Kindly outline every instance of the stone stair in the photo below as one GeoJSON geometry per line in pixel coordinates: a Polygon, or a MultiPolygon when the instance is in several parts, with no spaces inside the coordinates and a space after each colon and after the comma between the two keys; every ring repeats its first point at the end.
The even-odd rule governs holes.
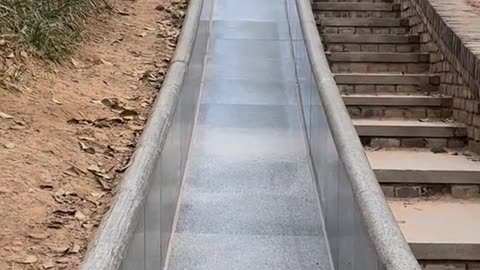
{"type": "MultiPolygon", "coordinates": [[[[428,265],[432,264],[430,269],[467,269],[463,268],[445,268],[445,262],[458,259],[464,267],[472,261],[480,261],[480,238],[473,237],[471,242],[466,241],[467,237],[455,238],[456,229],[470,230],[472,224],[463,227],[453,220],[448,224],[429,224],[434,227],[445,226],[452,231],[439,231],[422,238],[422,232],[416,232],[414,218],[418,219],[418,210],[427,200],[428,216],[421,221],[429,223],[428,218],[435,219],[435,215],[442,215],[444,205],[448,205],[448,210],[455,219],[456,212],[480,208],[480,159],[464,149],[467,138],[467,128],[452,118],[452,98],[439,93],[440,78],[430,72],[430,54],[420,50],[421,41],[418,36],[409,34],[408,22],[400,17],[399,6],[391,1],[365,0],[358,2],[354,0],[317,1],[312,4],[332,72],[361,140],[365,147],[369,160],[395,215],[401,220],[400,225],[419,260],[428,265]],[[462,209],[462,200],[468,200],[472,207],[462,209]],[[408,206],[416,199],[417,208],[408,206]],[[438,211],[434,205],[433,201],[439,201],[438,211]],[[455,235],[446,240],[444,234],[455,235]]],[[[430,228],[423,223],[423,229],[430,228]]]]}

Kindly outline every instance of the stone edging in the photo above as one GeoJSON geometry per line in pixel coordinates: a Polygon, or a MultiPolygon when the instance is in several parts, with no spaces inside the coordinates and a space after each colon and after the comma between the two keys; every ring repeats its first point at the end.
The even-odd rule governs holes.
{"type": "Polygon", "coordinates": [[[159,93],[144,131],[137,145],[136,150],[131,159],[131,164],[124,176],[118,189],[110,210],[102,222],[89,248],[81,266],[81,270],[115,270],[119,269],[131,239],[135,231],[138,219],[142,210],[147,190],[150,184],[151,175],[154,169],[155,163],[162,150],[179,97],[184,78],[191,55],[197,32],[203,4],[203,0],[190,0],[188,9],[174,55],[166,77],[159,93]]]}

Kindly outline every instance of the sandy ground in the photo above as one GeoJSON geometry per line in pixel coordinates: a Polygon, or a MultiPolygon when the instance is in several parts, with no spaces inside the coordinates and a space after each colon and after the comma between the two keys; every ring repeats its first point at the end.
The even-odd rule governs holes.
{"type": "Polygon", "coordinates": [[[480,15],[480,0],[467,0],[467,2],[473,6],[479,13],[480,15]]]}
{"type": "Polygon", "coordinates": [[[146,0],[136,1],[118,0],[114,15],[103,15],[89,23],[86,43],[72,56],[70,63],[61,65],[38,68],[23,80],[28,82],[22,93],[0,90],[0,229],[0,269],[77,269],[83,255],[102,217],[109,207],[110,201],[140,134],[166,70],[175,45],[185,5],[184,0],[146,0]]]}

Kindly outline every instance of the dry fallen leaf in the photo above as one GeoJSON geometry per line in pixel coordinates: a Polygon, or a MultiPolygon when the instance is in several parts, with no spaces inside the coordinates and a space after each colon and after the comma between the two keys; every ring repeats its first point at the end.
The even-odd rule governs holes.
{"type": "Polygon", "coordinates": [[[101,170],[97,164],[94,164],[90,165],[87,169],[88,171],[93,172],[101,172],[101,170]]]}
{"type": "Polygon", "coordinates": [[[95,154],[95,152],[96,152],[94,148],[90,146],[88,146],[84,143],[80,141],[79,143],[81,150],[82,150],[90,154],[95,154]]]}
{"type": "Polygon", "coordinates": [[[134,117],[138,115],[138,112],[136,110],[127,108],[123,110],[120,114],[120,116],[124,119],[130,120],[134,118],[134,117]]]}
{"type": "Polygon", "coordinates": [[[17,145],[13,143],[5,143],[4,146],[6,149],[14,149],[17,145]]]}
{"type": "Polygon", "coordinates": [[[47,233],[32,233],[28,234],[28,236],[29,237],[33,239],[39,240],[43,240],[49,237],[50,235],[47,233]]]}
{"type": "Polygon", "coordinates": [[[2,112],[0,110],[0,118],[7,119],[11,119],[14,117],[10,115],[2,112]]]}
{"type": "Polygon", "coordinates": [[[55,246],[53,247],[49,247],[50,249],[51,250],[56,253],[64,253],[68,251],[70,247],[68,246],[55,246]]]}
{"type": "Polygon", "coordinates": [[[81,248],[78,244],[74,243],[72,247],[69,249],[69,253],[79,253],[79,252],[81,248]]]}
{"type": "Polygon", "coordinates": [[[79,136],[78,139],[81,140],[93,142],[97,139],[94,138],[85,136],[79,136]]]}
{"type": "Polygon", "coordinates": [[[56,104],[58,105],[62,105],[63,103],[52,97],[51,101],[56,104]]]}
{"type": "Polygon", "coordinates": [[[15,262],[25,264],[32,264],[37,262],[38,260],[37,256],[33,255],[26,255],[26,256],[19,259],[15,260],[15,262]]]}
{"type": "Polygon", "coordinates": [[[144,128],[144,126],[134,125],[129,125],[129,129],[131,129],[133,131],[142,131],[144,128]]]}
{"type": "Polygon", "coordinates": [[[80,221],[85,221],[89,218],[81,212],[80,211],[76,211],[75,216],[76,219],[80,221]]]}
{"type": "Polygon", "coordinates": [[[69,167],[66,171],[65,169],[64,173],[70,176],[74,176],[74,177],[78,176],[82,173],[84,173],[80,169],[74,166],[69,167]]]}
{"type": "Polygon", "coordinates": [[[101,58],[100,61],[101,63],[109,66],[113,66],[114,65],[110,62],[105,60],[106,59],[101,58]]]}

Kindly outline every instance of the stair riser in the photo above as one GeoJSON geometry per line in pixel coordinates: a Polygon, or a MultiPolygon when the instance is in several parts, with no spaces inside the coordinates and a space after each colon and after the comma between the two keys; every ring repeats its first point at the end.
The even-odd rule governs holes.
{"type": "Polygon", "coordinates": [[[395,148],[437,148],[446,147],[457,148],[465,146],[467,142],[464,138],[443,138],[421,137],[414,137],[410,138],[406,137],[396,137],[395,138],[393,134],[392,137],[383,137],[361,136],[361,140],[363,145],[368,147],[395,148]]]}
{"type": "Polygon", "coordinates": [[[399,12],[393,11],[315,11],[315,19],[318,20],[328,18],[400,18],[400,16],[399,12]]]}
{"type": "Polygon", "coordinates": [[[374,172],[379,182],[383,184],[396,184],[400,183],[404,185],[409,184],[441,185],[451,185],[452,187],[455,185],[480,185],[480,172],[476,171],[450,170],[431,171],[429,170],[400,170],[378,169],[374,169],[374,172]]]}
{"type": "Polygon", "coordinates": [[[419,36],[399,35],[381,35],[377,34],[371,35],[340,34],[325,34],[321,36],[325,43],[330,44],[345,44],[343,43],[352,44],[416,44],[419,40],[419,36]]]}
{"type": "Polygon", "coordinates": [[[335,63],[331,63],[331,68],[332,72],[336,73],[341,72],[366,72],[370,73],[379,72],[392,72],[399,73],[397,72],[414,73],[425,73],[429,71],[430,65],[425,63],[355,63],[337,62],[335,63]]]}
{"type": "Polygon", "coordinates": [[[467,135],[465,128],[443,127],[417,126],[413,127],[397,126],[381,126],[357,125],[356,128],[357,132],[360,137],[368,138],[372,139],[377,138],[438,138],[444,139],[455,138],[463,138],[467,135]]]}
{"type": "Polygon", "coordinates": [[[369,44],[347,43],[326,43],[326,47],[327,51],[334,52],[393,52],[399,52],[397,53],[406,52],[415,52],[419,50],[420,46],[419,44],[369,44]]]}
{"type": "Polygon", "coordinates": [[[393,18],[334,18],[327,18],[329,19],[320,20],[316,21],[318,26],[342,26],[363,27],[409,27],[409,21],[405,19],[393,18]]]}
{"type": "Polygon", "coordinates": [[[321,2],[317,3],[312,3],[312,9],[314,12],[333,11],[400,11],[400,4],[382,3],[356,3],[334,2],[329,3],[327,2],[321,2]]]}
{"type": "MultiPolygon", "coordinates": [[[[378,63],[429,63],[429,54],[409,53],[395,53],[391,52],[387,53],[359,53],[361,52],[353,53],[331,53],[333,52],[327,54],[327,57],[330,62],[355,62],[378,63]]],[[[395,47],[389,47],[394,48],[395,47]]]]}
{"type": "Polygon", "coordinates": [[[407,34],[408,32],[407,27],[371,27],[357,26],[359,27],[351,26],[321,26],[320,29],[320,33],[325,34],[400,34],[407,34]]]}
{"type": "Polygon", "coordinates": [[[395,1],[391,0],[314,0],[313,3],[323,3],[327,2],[332,3],[341,2],[356,3],[360,2],[365,3],[392,3],[395,1]]]}
{"type": "Polygon", "coordinates": [[[367,85],[343,84],[337,83],[339,90],[344,94],[423,94],[427,92],[433,93],[438,91],[438,87],[432,86],[405,85],[367,85]]]}
{"type": "Polygon", "coordinates": [[[398,106],[394,107],[374,106],[346,106],[349,112],[351,117],[356,119],[363,118],[392,118],[415,119],[424,119],[422,118],[440,119],[451,116],[451,110],[449,109],[438,107],[402,107],[398,106]]]}
{"type": "Polygon", "coordinates": [[[480,193],[477,192],[480,185],[458,185],[453,183],[451,184],[423,184],[419,183],[407,184],[401,183],[387,184],[381,183],[381,187],[383,192],[386,197],[393,198],[412,198],[427,197],[437,195],[443,195],[447,194],[463,199],[476,198],[480,197],[480,193]],[[471,190],[460,194],[454,190],[460,186],[466,186],[465,190],[471,190]]]}

